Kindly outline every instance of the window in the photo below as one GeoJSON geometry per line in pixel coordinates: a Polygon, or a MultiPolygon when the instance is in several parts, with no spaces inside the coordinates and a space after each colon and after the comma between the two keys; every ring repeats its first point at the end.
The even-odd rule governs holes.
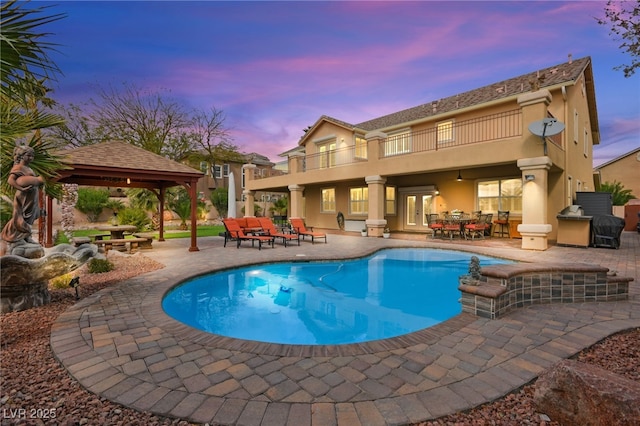
{"type": "Polygon", "coordinates": [[[449,120],[443,122],[437,123],[436,128],[437,142],[438,144],[449,143],[454,141],[454,124],[453,120],[449,120]]]}
{"type": "Polygon", "coordinates": [[[321,212],[336,212],[336,205],[335,188],[328,188],[326,189],[322,189],[321,194],[322,198],[321,203],[321,212]]]}
{"type": "Polygon", "coordinates": [[[522,178],[512,178],[510,179],[502,179],[487,181],[482,181],[477,183],[478,204],[478,210],[485,212],[510,211],[511,214],[522,214],[522,178]]]}
{"type": "Polygon", "coordinates": [[[336,152],[335,154],[336,146],[336,142],[326,143],[318,146],[318,150],[320,154],[319,165],[320,169],[334,167],[336,162],[336,152]]]}
{"type": "Polygon", "coordinates": [[[586,158],[588,157],[589,149],[589,134],[587,128],[584,129],[583,144],[584,142],[583,151],[584,157],[586,158]]]}
{"type": "Polygon", "coordinates": [[[384,145],[385,149],[384,155],[386,156],[399,155],[397,154],[409,153],[411,149],[410,144],[410,134],[409,129],[401,132],[394,134],[389,135],[384,145]]]}
{"type": "Polygon", "coordinates": [[[396,215],[396,187],[392,186],[385,186],[385,214],[390,215],[396,215]]]}
{"type": "Polygon", "coordinates": [[[224,177],[229,176],[230,167],[229,164],[224,164],[223,167],[223,175],[226,176],[224,177]]]}
{"type": "Polygon", "coordinates": [[[218,165],[215,165],[212,167],[213,171],[213,176],[216,178],[222,178],[222,167],[218,165]]]}
{"type": "Polygon", "coordinates": [[[577,110],[574,110],[574,118],[573,116],[574,124],[573,135],[574,143],[578,145],[579,133],[579,115],[577,110]]]}
{"type": "Polygon", "coordinates": [[[208,171],[208,165],[206,161],[201,161],[200,164],[200,170],[206,175],[208,171]]]}
{"type": "Polygon", "coordinates": [[[368,215],[368,187],[359,187],[357,188],[350,188],[349,201],[349,210],[350,214],[357,215],[368,215]]]}
{"type": "Polygon", "coordinates": [[[363,159],[367,159],[368,157],[367,142],[365,138],[360,136],[356,136],[355,139],[355,157],[358,158],[363,159]]]}

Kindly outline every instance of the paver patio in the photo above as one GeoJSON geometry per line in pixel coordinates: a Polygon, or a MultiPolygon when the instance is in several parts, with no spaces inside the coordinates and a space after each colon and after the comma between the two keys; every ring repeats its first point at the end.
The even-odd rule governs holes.
{"type": "Polygon", "coordinates": [[[640,326],[640,287],[637,282],[640,257],[640,233],[623,233],[622,249],[552,247],[542,252],[519,250],[520,241],[498,238],[469,242],[448,242],[427,239],[422,235],[397,235],[390,239],[329,234],[328,243],[263,249],[224,247],[222,237],[199,238],[199,252],[189,252],[187,239],[159,242],[143,254],[165,264],[166,268],[137,277],[87,297],[60,316],[52,328],[51,343],[55,355],[67,369],[87,390],[132,408],[201,423],[273,425],[374,425],[405,424],[436,418],[499,398],[536,378],[543,370],[616,332],[640,326]],[[331,346],[295,346],[243,341],[201,332],[173,320],[162,311],[161,300],[166,291],[186,278],[223,268],[261,262],[358,257],[384,247],[431,247],[462,250],[523,261],[600,264],[636,280],[631,283],[629,301],[531,306],[513,312],[498,320],[479,319],[466,313],[426,330],[391,339],[359,344],[331,346]]]}

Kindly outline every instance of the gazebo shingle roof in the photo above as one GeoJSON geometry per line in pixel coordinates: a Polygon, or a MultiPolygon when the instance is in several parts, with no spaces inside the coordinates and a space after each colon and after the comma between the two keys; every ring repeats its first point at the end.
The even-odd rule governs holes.
{"type": "Polygon", "coordinates": [[[117,141],[110,141],[92,145],[84,146],[60,153],[74,166],[83,166],[106,167],[117,169],[129,169],[152,172],[162,172],[182,174],[198,174],[203,175],[200,171],[188,166],[153,153],[125,142],[117,141]]]}

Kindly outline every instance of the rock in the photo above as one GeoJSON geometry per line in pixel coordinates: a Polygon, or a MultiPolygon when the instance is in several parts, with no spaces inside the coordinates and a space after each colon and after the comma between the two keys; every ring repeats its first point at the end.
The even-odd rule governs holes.
{"type": "Polygon", "coordinates": [[[7,255],[11,255],[31,259],[37,259],[42,257],[45,255],[45,251],[41,245],[37,243],[31,243],[24,240],[21,240],[14,243],[8,243],[2,242],[7,246],[4,250],[7,255]]]}
{"type": "Polygon", "coordinates": [[[585,426],[592,425],[596,426],[608,424],[623,425],[638,425],[640,421],[640,383],[628,379],[624,377],[607,371],[599,367],[572,360],[563,360],[541,375],[535,384],[534,403],[538,411],[547,415],[554,421],[564,424],[581,425],[585,426]]]}
{"type": "Polygon", "coordinates": [[[84,244],[77,248],[66,244],[61,244],[52,249],[42,257],[33,259],[15,255],[8,255],[0,256],[0,269],[2,273],[0,277],[0,312],[2,313],[25,310],[31,308],[47,304],[51,301],[48,289],[48,280],[60,276],[77,269],[97,254],[97,246],[88,244],[84,244]]]}

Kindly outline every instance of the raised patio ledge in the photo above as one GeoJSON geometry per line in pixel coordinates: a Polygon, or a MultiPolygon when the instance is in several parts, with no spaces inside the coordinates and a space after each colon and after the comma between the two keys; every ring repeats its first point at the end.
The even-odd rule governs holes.
{"type": "Polygon", "coordinates": [[[459,289],[462,293],[462,310],[480,317],[494,319],[498,318],[515,309],[534,304],[575,303],[627,300],[629,296],[629,283],[634,279],[609,274],[608,268],[586,264],[537,263],[520,263],[516,264],[482,266],[479,279],[472,279],[467,276],[460,277],[459,289]]]}

